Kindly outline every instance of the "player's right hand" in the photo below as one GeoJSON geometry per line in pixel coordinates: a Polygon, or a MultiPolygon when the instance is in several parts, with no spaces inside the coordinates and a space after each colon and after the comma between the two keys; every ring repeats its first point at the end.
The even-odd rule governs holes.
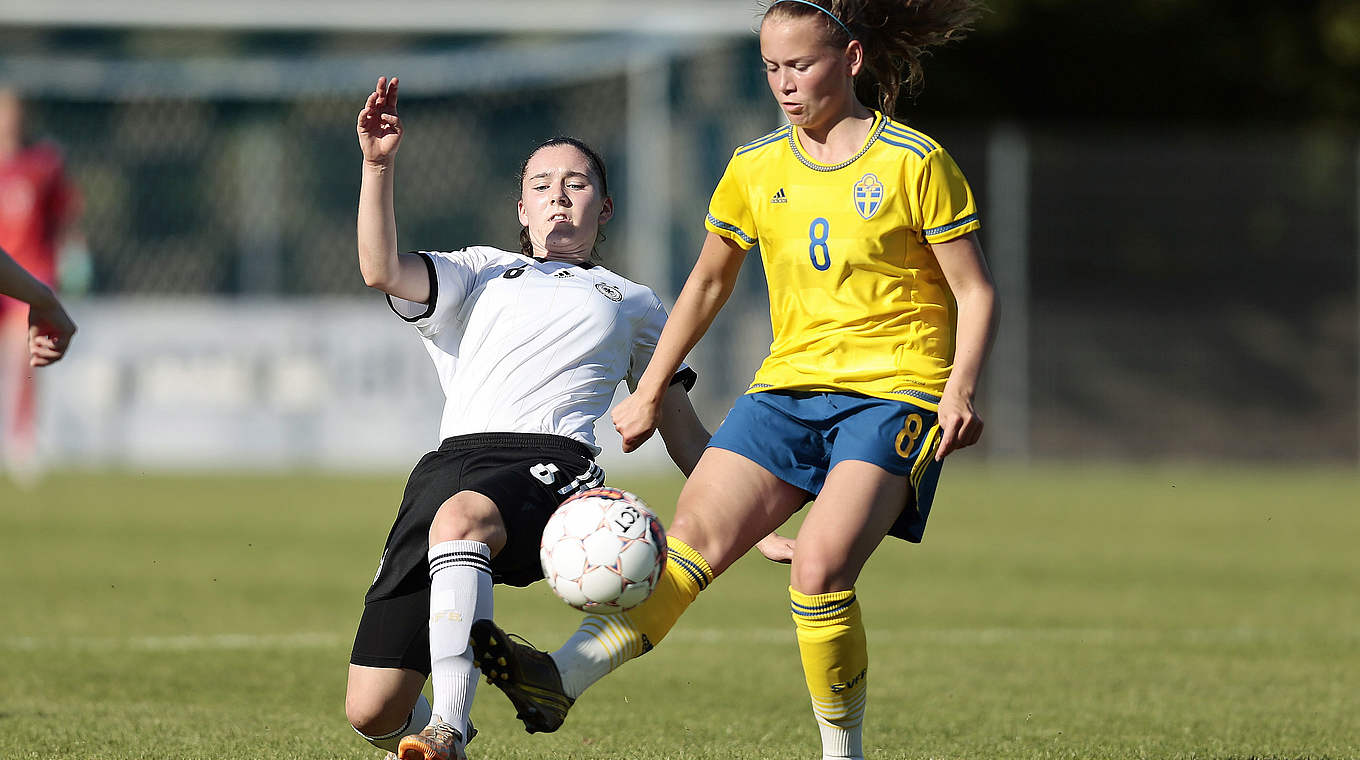
{"type": "Polygon", "coordinates": [[[69,348],[71,339],[77,329],[75,324],[59,303],[54,300],[50,306],[30,306],[28,345],[30,357],[30,366],[36,367],[47,366],[61,359],[69,348]]]}
{"type": "Polygon", "coordinates": [[[649,402],[636,393],[626,398],[615,407],[611,414],[614,426],[623,439],[622,448],[625,453],[635,450],[654,434],[660,415],[659,405],[649,402]]]}
{"type": "Polygon", "coordinates": [[[403,127],[397,115],[398,78],[379,77],[374,91],[369,95],[364,108],[358,113],[357,130],[359,143],[366,162],[376,164],[387,164],[392,161],[398,149],[403,132],[403,127]]]}

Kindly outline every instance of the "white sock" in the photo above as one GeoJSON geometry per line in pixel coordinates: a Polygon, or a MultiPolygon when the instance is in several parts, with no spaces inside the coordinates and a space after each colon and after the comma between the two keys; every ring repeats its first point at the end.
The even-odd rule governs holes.
{"type": "Polygon", "coordinates": [[[396,752],[401,739],[407,735],[418,733],[429,723],[432,712],[430,702],[421,693],[410,716],[402,727],[392,732],[376,737],[371,737],[354,729],[362,738],[377,748],[391,752],[396,752]]]}
{"type": "Polygon", "coordinates": [[[446,541],[431,547],[428,554],[431,580],[430,637],[433,695],[433,714],[459,731],[466,739],[470,708],[480,674],[473,664],[469,641],[471,623],[475,620],[493,616],[492,581],[489,564],[490,552],[487,544],[476,541],[446,541]]]}
{"type": "Polygon", "coordinates": [[[586,689],[631,658],[625,643],[637,637],[627,630],[616,616],[598,615],[587,615],[576,632],[557,650],[550,654],[562,678],[564,693],[573,699],[578,698],[586,689]]]}
{"type": "Polygon", "coordinates": [[[818,723],[822,739],[823,753],[823,760],[864,760],[862,745],[862,724],[858,723],[848,728],[825,723],[819,720],[818,723]]]}
{"type": "Polygon", "coordinates": [[[826,702],[812,697],[813,711],[820,731],[823,751],[823,760],[864,760],[862,737],[865,711],[868,693],[867,684],[861,684],[856,695],[845,701],[826,702]]]}

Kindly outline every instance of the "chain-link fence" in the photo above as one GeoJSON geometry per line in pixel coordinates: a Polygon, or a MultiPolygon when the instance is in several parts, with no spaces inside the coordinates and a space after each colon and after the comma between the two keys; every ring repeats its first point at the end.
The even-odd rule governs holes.
{"type": "MultiPolygon", "coordinates": [[[[1023,187],[1028,312],[1024,399],[1031,413],[1023,436],[1032,455],[1357,460],[1357,440],[1357,257],[1357,135],[1280,125],[1191,130],[1149,125],[1019,126],[1028,159],[1023,187]]],[[[91,291],[98,295],[331,295],[364,293],[354,260],[353,224],[360,167],[353,120],[367,92],[357,86],[353,92],[258,98],[153,97],[105,100],[27,93],[37,130],[61,143],[87,202],[84,222],[94,265],[91,291]]],[[[663,57],[657,97],[665,106],[665,170],[650,180],[636,171],[637,115],[638,78],[624,66],[569,82],[430,93],[411,80],[400,107],[409,132],[399,156],[396,205],[402,247],[447,248],[475,244],[516,247],[514,172],[528,150],[541,139],[567,132],[598,146],[608,162],[618,212],[602,251],[606,263],[626,274],[649,273],[665,296],[673,298],[698,251],[707,199],[732,148],[774,128],[778,124],[750,41],[726,41],[663,57]],[[648,251],[629,250],[624,219],[658,197],[665,213],[656,220],[663,249],[659,270],[648,251]]],[[[694,358],[708,378],[699,392],[713,422],[746,382],[767,347],[769,330],[763,279],[754,258],[728,308],[694,358]]],[[[989,210],[1018,198],[989,196],[994,125],[917,123],[951,149],[979,193],[989,249],[1009,230],[987,225],[989,210]]]]}

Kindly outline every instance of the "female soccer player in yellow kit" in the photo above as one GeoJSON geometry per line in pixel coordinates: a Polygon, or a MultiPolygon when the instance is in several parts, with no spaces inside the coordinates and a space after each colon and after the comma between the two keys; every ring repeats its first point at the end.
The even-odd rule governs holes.
{"type": "Polygon", "coordinates": [[[736,149],[711,201],[706,224],[709,234],[637,390],[612,415],[627,450],[641,444],[655,428],[667,382],[731,293],[746,252],[759,243],[770,292],[773,337],[770,354],[715,435],[681,494],[670,533],[668,570],[652,599],[627,614],[589,617],[561,649],[549,655],[509,640],[488,620],[473,625],[473,647],[486,675],[512,699],[530,731],[556,729],[575,697],[601,676],[654,646],[706,584],[813,498],[793,548],[790,598],[802,660],[825,758],[863,758],[861,730],[867,695],[868,647],[853,586],[864,564],[886,534],[920,542],[944,456],[977,441],[983,428],[972,402],[994,327],[995,293],[975,232],[980,226],[971,190],[955,163],[934,139],[889,118],[898,92],[918,82],[923,50],[961,35],[978,13],[976,0],[779,0],[767,7],[759,40],[770,88],[790,124],[736,149]],[[878,86],[880,111],[862,105],[855,91],[871,79],[878,86]]]}

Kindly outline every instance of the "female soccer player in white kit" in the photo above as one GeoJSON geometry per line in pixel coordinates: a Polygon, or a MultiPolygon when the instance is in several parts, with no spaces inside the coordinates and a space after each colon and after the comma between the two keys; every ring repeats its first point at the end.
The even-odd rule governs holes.
{"type": "Polygon", "coordinates": [[[760,47],[770,90],[790,124],[736,149],[709,205],[706,241],[638,388],[612,413],[626,450],[643,442],[662,420],[666,377],[697,342],[731,293],[747,251],[758,243],[769,289],[773,330],[772,348],[746,393],[736,401],[683,490],[668,534],[669,560],[665,575],[647,602],[622,614],[589,617],[561,649],[546,654],[511,641],[489,620],[473,624],[474,650],[497,686],[512,700],[530,732],[559,727],[573,701],[598,678],[656,645],[702,590],[764,535],[814,498],[794,547],[789,592],[791,613],[824,760],[864,758],[862,731],[870,677],[867,640],[854,585],[864,564],[885,536],[921,541],[944,456],[979,439],[983,425],[972,403],[995,322],[995,293],[975,233],[980,223],[972,192],[957,165],[935,140],[891,118],[898,92],[918,78],[924,50],[962,35],[979,11],[977,0],[776,0],[769,4],[760,29],[760,47]],[[878,89],[878,111],[860,102],[856,84],[878,89]]]}
{"type": "MultiPolygon", "coordinates": [[[[522,167],[518,215],[523,228],[518,253],[478,245],[451,252],[397,253],[393,194],[394,159],[404,131],[397,115],[398,80],[381,78],[358,116],[357,133],[364,158],[357,227],[360,266],[366,283],[386,293],[392,310],[416,328],[436,367],[446,397],[438,449],[423,457],[411,474],[376,577],[367,595],[351,658],[346,701],[346,715],[360,736],[406,760],[465,759],[469,711],[478,675],[468,645],[471,622],[492,616],[492,583],[526,586],[542,577],[537,551],[544,523],[559,504],[573,494],[600,485],[605,475],[595,462],[594,422],[606,412],[620,380],[633,387],[648,363],[665,321],[665,309],[653,291],[590,262],[600,227],[613,215],[603,163],[591,148],[569,137],[550,140],[533,151],[522,167]],[[427,674],[433,679],[433,706],[420,696],[427,674]]],[[[688,475],[709,439],[686,394],[695,373],[680,366],[666,392],[661,431],[672,459],[688,475]]]]}

